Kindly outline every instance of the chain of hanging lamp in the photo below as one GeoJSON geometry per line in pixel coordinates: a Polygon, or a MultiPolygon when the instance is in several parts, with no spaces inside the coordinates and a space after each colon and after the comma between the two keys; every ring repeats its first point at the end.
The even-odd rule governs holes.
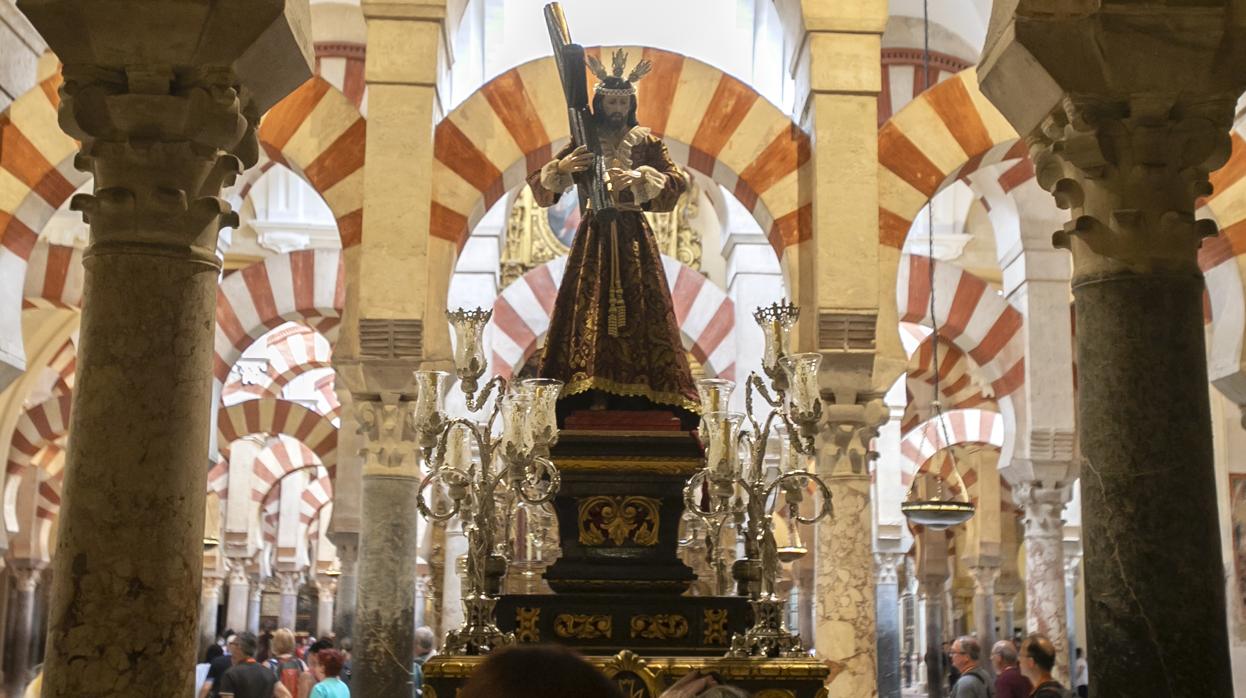
{"type": "MultiPolygon", "coordinates": [[[[934,527],[944,527],[962,522],[972,515],[973,510],[958,469],[954,450],[949,446],[950,440],[940,401],[939,327],[935,291],[933,197],[926,205],[929,300],[929,313],[932,330],[931,336],[932,354],[933,388],[932,411],[955,476],[961,483],[963,502],[943,499],[944,478],[938,472],[934,473],[938,487],[931,500],[920,502],[910,501],[919,480],[915,477],[909,492],[909,500],[902,508],[905,514],[917,522],[934,527]]],[[[923,31],[922,90],[930,89],[930,61],[928,0],[923,0],[923,31]]],[[[923,443],[927,437],[928,430],[923,428],[922,435],[923,443]]]]}

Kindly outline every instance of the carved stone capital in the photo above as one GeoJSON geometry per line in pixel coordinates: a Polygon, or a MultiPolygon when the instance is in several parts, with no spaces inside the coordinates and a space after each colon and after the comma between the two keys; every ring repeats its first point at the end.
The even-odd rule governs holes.
{"type": "Polygon", "coordinates": [[[889,410],[880,398],[861,404],[833,404],[825,407],[826,425],[821,435],[821,456],[819,460],[819,474],[833,476],[868,476],[869,462],[877,458],[879,454],[872,450],[873,440],[878,436],[879,428],[889,419],[889,410]]]}
{"type": "Polygon", "coordinates": [[[334,600],[337,589],[337,582],[334,577],[327,575],[317,575],[317,584],[318,600],[323,603],[334,600]]]}
{"type": "Polygon", "coordinates": [[[881,585],[886,584],[898,584],[898,574],[899,568],[902,564],[905,556],[900,553],[875,553],[874,556],[877,583],[881,585]]]}
{"type": "Polygon", "coordinates": [[[24,593],[33,593],[36,589],[41,579],[41,568],[30,566],[13,565],[12,569],[14,584],[17,591],[24,593]]]}
{"type": "Polygon", "coordinates": [[[329,534],[339,561],[344,568],[354,566],[358,560],[359,538],[358,532],[350,531],[336,531],[329,534]]]}
{"type": "Polygon", "coordinates": [[[374,400],[356,398],[354,406],[358,426],[356,431],[362,438],[362,446],[358,452],[363,458],[363,476],[376,475],[418,477],[418,431],[414,416],[414,402],[397,393],[387,392],[374,400]]]}
{"type": "Polygon", "coordinates": [[[1038,183],[1054,195],[1058,207],[1069,211],[1072,219],[1053,236],[1053,244],[1073,252],[1075,281],[1125,271],[1136,273],[1168,272],[1198,274],[1197,252],[1203,238],[1217,233],[1213,221],[1194,219],[1195,199],[1212,193],[1207,174],[1225,163],[1231,151],[1230,131],[1235,101],[1231,95],[1220,95],[1196,100],[1171,94],[1140,93],[1123,100],[1065,96],[1059,108],[1047,116],[1029,140],[1038,183]]]}
{"type": "Polygon", "coordinates": [[[1062,515],[1065,505],[1070,501],[1072,493],[1072,483],[1025,482],[1014,486],[1015,501],[1022,508],[1024,533],[1026,539],[1045,538],[1061,540],[1063,535],[1063,524],[1062,515]]]}
{"type": "Polygon", "coordinates": [[[996,583],[1000,574],[1000,568],[997,566],[990,566],[980,565],[970,567],[970,572],[973,578],[975,586],[975,593],[979,595],[990,596],[995,594],[996,583]]]}
{"type": "Polygon", "coordinates": [[[227,565],[228,570],[227,575],[227,584],[232,587],[249,585],[249,574],[247,568],[249,560],[245,558],[238,558],[229,558],[227,565]]]}
{"type": "Polygon", "coordinates": [[[277,572],[275,576],[280,588],[280,593],[284,596],[297,595],[302,585],[303,577],[302,572],[292,571],[277,572]]]}

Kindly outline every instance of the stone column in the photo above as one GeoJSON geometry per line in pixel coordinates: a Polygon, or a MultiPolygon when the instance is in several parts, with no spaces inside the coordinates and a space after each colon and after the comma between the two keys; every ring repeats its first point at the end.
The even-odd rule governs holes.
{"type": "Polygon", "coordinates": [[[336,596],[334,604],[334,613],[333,630],[338,638],[353,638],[356,610],[357,590],[358,534],[354,532],[339,532],[333,535],[333,541],[338,557],[341,572],[336,581],[336,596]]]}
{"type": "Polygon", "coordinates": [[[880,698],[900,698],[901,686],[901,625],[897,567],[903,559],[903,555],[896,553],[880,553],[874,555],[877,572],[876,599],[877,634],[877,676],[878,694],[880,698]]]}
{"type": "Polygon", "coordinates": [[[871,452],[870,443],[888,416],[888,410],[880,399],[864,405],[834,404],[826,406],[828,424],[820,438],[818,473],[823,477],[833,496],[834,514],[818,524],[815,558],[815,648],[832,668],[829,692],[835,695],[870,696],[877,694],[877,658],[875,584],[868,461],[878,454],[871,452]]]}
{"type": "Polygon", "coordinates": [[[325,575],[320,575],[317,580],[318,602],[315,632],[317,637],[326,637],[333,631],[334,613],[334,605],[336,593],[336,582],[331,578],[325,575]]]}
{"type": "Polygon", "coordinates": [[[944,589],[945,579],[941,577],[933,577],[922,581],[921,595],[925,602],[925,676],[928,698],[944,698],[944,677],[946,673],[942,658],[942,644],[944,637],[944,589]]]}
{"type": "Polygon", "coordinates": [[[216,576],[204,576],[201,597],[199,623],[199,635],[198,656],[201,658],[208,647],[216,642],[216,632],[220,601],[220,595],[223,585],[223,578],[216,576]]]}
{"type": "Polygon", "coordinates": [[[999,566],[976,566],[970,568],[975,584],[973,603],[974,621],[974,631],[984,652],[988,652],[996,641],[995,624],[995,584],[1000,572],[999,566]]]}
{"type": "MultiPolygon", "coordinates": [[[[418,519],[415,501],[420,481],[411,411],[413,394],[394,392],[368,395],[354,388],[375,384],[348,370],[347,383],[351,388],[363,438],[362,527],[360,537],[353,689],[364,695],[389,696],[409,692],[410,676],[409,658],[413,652],[418,543],[418,519]]],[[[399,365],[389,377],[388,385],[410,385],[411,365],[399,365]]],[[[374,367],[356,365],[351,368],[369,371],[374,367]]]]}
{"type": "Polygon", "coordinates": [[[12,669],[5,677],[5,693],[10,696],[22,696],[29,678],[30,654],[32,649],[35,600],[35,594],[41,575],[40,567],[27,565],[14,565],[11,569],[11,576],[16,592],[13,605],[10,607],[12,635],[10,641],[12,649],[12,669]]]}
{"type": "Polygon", "coordinates": [[[1015,615],[1016,593],[997,593],[996,597],[1000,616],[1000,623],[1002,635],[1001,639],[1012,639],[1015,626],[1015,615]]]}
{"type": "Polygon", "coordinates": [[[1025,583],[1026,599],[1026,625],[1028,632],[1041,632],[1052,641],[1057,650],[1056,676],[1067,680],[1067,667],[1062,659],[1067,653],[1067,632],[1065,604],[1062,512],[1071,495],[1070,485],[1045,486],[1037,482],[1029,482],[1014,488],[1014,495],[1023,512],[1023,535],[1026,557],[1025,583]]]}
{"type": "Polygon", "coordinates": [[[229,570],[227,579],[228,593],[226,615],[226,627],[237,632],[242,632],[248,628],[248,606],[250,594],[250,586],[244,560],[235,558],[229,561],[229,570]]]}
{"type": "Polygon", "coordinates": [[[211,418],[214,310],[220,264],[215,254],[218,229],[238,222],[219,195],[223,185],[258,158],[258,116],[311,75],[310,19],[305,3],[257,2],[242,12],[225,2],[161,3],[121,0],[104,17],[91,0],[24,0],[20,6],[63,63],[59,124],[82,144],[75,166],[94,175],[94,193],[75,195],[70,204],[90,224],[90,240],[82,256],[85,270],[75,389],[49,617],[43,695],[49,698],[88,696],[175,696],[189,693],[198,632],[205,498],[204,476],[211,418]]]}
{"type": "Polygon", "coordinates": [[[916,626],[914,635],[917,660],[917,666],[915,672],[915,681],[921,689],[927,685],[927,665],[926,658],[928,650],[927,641],[927,627],[928,611],[926,594],[920,585],[916,594],[917,600],[916,626]]]}
{"type": "Polygon", "coordinates": [[[281,571],[276,573],[276,577],[280,586],[280,603],[278,617],[278,627],[294,630],[296,623],[298,596],[302,581],[302,573],[294,571],[281,571]]]}
{"type": "MultiPolygon", "coordinates": [[[[1037,180],[1069,214],[1069,221],[1052,242],[1072,252],[1083,507],[1084,575],[1092,692],[1116,695],[1233,695],[1220,543],[1203,321],[1203,280],[1197,259],[1201,240],[1217,231],[1210,221],[1195,221],[1196,200],[1213,192],[1207,175],[1229,159],[1235,100],[1246,85],[1246,32],[1234,2],[1148,4],[1145,16],[1124,17],[1106,3],[1084,3],[1066,13],[1044,13],[1026,2],[996,6],[978,74],[985,94],[1030,142],[1037,180]],[[1182,570],[1180,583],[1174,583],[1172,570],[1182,570]]],[[[1049,573],[1063,595],[1063,566],[1049,573]]]]}
{"type": "Polygon", "coordinates": [[[1066,622],[1068,642],[1067,656],[1070,678],[1074,672],[1078,642],[1076,630],[1076,588],[1080,565],[1080,556],[1068,556],[1065,560],[1064,576],[1066,607],[1066,622]]]}
{"type": "Polygon", "coordinates": [[[258,636],[259,631],[263,593],[263,579],[254,578],[249,597],[247,615],[246,630],[255,634],[258,636]]]}

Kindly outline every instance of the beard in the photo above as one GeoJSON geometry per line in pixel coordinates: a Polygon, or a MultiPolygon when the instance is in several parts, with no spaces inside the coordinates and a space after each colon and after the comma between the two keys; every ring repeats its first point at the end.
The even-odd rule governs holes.
{"type": "Polygon", "coordinates": [[[595,117],[599,128],[609,131],[616,131],[624,129],[627,125],[628,117],[627,113],[603,113],[595,117]]]}

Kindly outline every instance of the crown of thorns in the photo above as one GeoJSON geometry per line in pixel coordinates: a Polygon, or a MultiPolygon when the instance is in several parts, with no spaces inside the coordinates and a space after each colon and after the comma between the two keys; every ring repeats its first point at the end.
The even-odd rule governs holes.
{"type": "Polygon", "coordinates": [[[627,65],[628,54],[623,49],[617,49],[612,56],[612,73],[608,73],[602,63],[595,57],[590,55],[586,56],[586,63],[599,82],[595,85],[595,94],[629,96],[636,93],[635,84],[645,77],[652,69],[652,63],[647,59],[642,59],[633,68],[624,81],[623,75],[627,65]],[[611,78],[615,86],[607,86],[606,81],[611,78]]]}

